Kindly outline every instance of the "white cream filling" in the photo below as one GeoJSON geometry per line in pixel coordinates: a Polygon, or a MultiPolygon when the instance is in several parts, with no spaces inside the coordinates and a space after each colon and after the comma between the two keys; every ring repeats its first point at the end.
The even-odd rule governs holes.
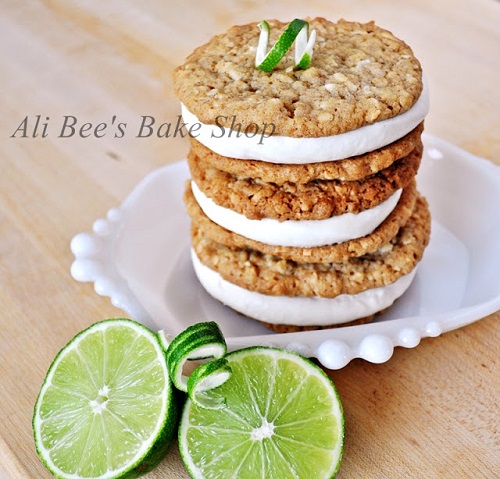
{"type": "Polygon", "coordinates": [[[245,315],[258,320],[274,324],[286,324],[303,326],[312,325],[325,325],[340,324],[371,315],[388,307],[408,289],[416,273],[416,268],[410,273],[401,277],[395,282],[389,285],[370,289],[354,295],[343,294],[334,298],[312,297],[294,297],[266,295],[256,292],[247,290],[224,279],[217,272],[202,264],[193,249],[191,251],[192,260],[195,272],[204,289],[212,296],[224,304],[245,315]]]}
{"type": "Polygon", "coordinates": [[[265,218],[258,220],[249,219],[245,216],[230,209],[218,205],[201,191],[193,180],[191,184],[194,197],[207,217],[217,224],[228,230],[250,239],[271,245],[299,247],[315,247],[340,243],[365,236],[372,233],[390,214],[396,206],[402,193],[402,189],[398,190],[382,203],[373,208],[368,209],[356,214],[352,213],[347,213],[321,220],[287,220],[281,222],[275,219],[265,218]]]}
{"type": "MultiPolygon", "coordinates": [[[[407,134],[423,121],[429,110],[429,98],[428,87],[424,79],[422,94],[414,105],[406,112],[389,119],[384,120],[344,133],[327,137],[309,138],[300,138],[280,136],[271,136],[271,123],[257,125],[257,133],[247,134],[243,128],[240,133],[236,127],[233,130],[216,125],[204,124],[181,103],[183,120],[192,136],[217,154],[233,158],[262,160],[273,163],[300,164],[340,160],[372,151],[392,143],[407,134]]],[[[238,124],[237,115],[234,119],[234,125],[238,124]]]]}

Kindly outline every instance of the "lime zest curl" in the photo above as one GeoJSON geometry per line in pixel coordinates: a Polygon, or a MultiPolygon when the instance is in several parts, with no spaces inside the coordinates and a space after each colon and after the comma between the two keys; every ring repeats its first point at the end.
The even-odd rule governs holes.
{"type": "Polygon", "coordinates": [[[166,353],[167,368],[171,379],[176,388],[187,393],[192,401],[199,406],[210,409],[219,409],[225,406],[225,399],[211,397],[207,392],[220,386],[231,377],[232,371],[224,357],[227,352],[227,346],[221,330],[215,322],[201,322],[190,326],[174,338],[168,337],[162,330],[158,333],[160,342],[166,353]],[[183,374],[184,365],[191,360],[210,360],[198,366],[189,376],[183,374]]]}
{"type": "Polygon", "coordinates": [[[268,21],[263,21],[258,24],[260,31],[259,41],[257,46],[255,63],[256,67],[266,72],[270,72],[275,68],[295,41],[295,66],[299,69],[305,69],[309,67],[312,60],[312,53],[316,38],[316,31],[314,30],[309,34],[309,23],[300,19],[294,19],[285,29],[271,49],[266,53],[268,47],[270,32],[270,27],[268,21]]]}
{"type": "Polygon", "coordinates": [[[166,357],[168,370],[172,381],[176,388],[184,392],[188,392],[188,376],[183,375],[183,367],[187,361],[206,359],[221,359],[227,352],[227,348],[225,340],[219,327],[215,322],[195,323],[171,340],[166,351],[166,357]]]}
{"type": "Polygon", "coordinates": [[[210,409],[219,409],[225,407],[226,403],[225,398],[213,398],[207,395],[207,392],[220,386],[226,382],[231,377],[232,371],[225,358],[219,358],[202,364],[195,369],[188,378],[187,385],[187,392],[192,401],[199,406],[210,409]]]}

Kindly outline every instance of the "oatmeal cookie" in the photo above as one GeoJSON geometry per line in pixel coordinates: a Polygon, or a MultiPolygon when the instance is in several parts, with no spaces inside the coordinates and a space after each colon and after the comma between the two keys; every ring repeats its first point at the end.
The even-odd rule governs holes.
{"type": "Polygon", "coordinates": [[[368,316],[343,323],[328,325],[327,326],[313,325],[302,326],[300,325],[278,324],[270,323],[261,321],[266,327],[273,331],[280,333],[298,332],[303,331],[319,330],[336,328],[341,327],[345,327],[366,324],[372,321],[377,315],[382,314],[390,308],[384,308],[384,309],[374,314],[368,315],[368,316]]]}
{"type": "Polygon", "coordinates": [[[204,162],[191,150],[188,155],[188,163],[194,181],[201,191],[218,205],[232,210],[244,215],[250,219],[272,218],[280,221],[291,220],[319,220],[346,213],[357,213],[376,206],[389,198],[395,191],[408,185],[416,174],[421,160],[423,147],[420,141],[418,146],[413,149],[410,154],[394,162],[388,167],[365,179],[353,181],[327,180],[314,180],[304,184],[288,182],[282,184],[268,183],[244,175],[236,176],[215,168],[204,162]]]}
{"type": "MultiPolygon", "coordinates": [[[[365,24],[340,20],[336,24],[323,18],[308,19],[311,28],[316,30],[317,38],[310,67],[304,70],[293,69],[293,48],[289,51],[273,71],[266,73],[255,67],[255,54],[259,36],[257,23],[235,26],[223,34],[215,36],[206,44],[197,48],[174,73],[174,90],[179,99],[202,123],[229,126],[234,117],[246,128],[252,124],[263,125],[272,122],[275,126],[274,135],[293,137],[316,137],[336,135],[397,116],[407,111],[415,104],[423,89],[421,66],[408,44],[371,22],[365,24]]],[[[275,20],[270,20],[270,45],[275,42],[288,24],[275,20]]]]}
{"type": "Polygon", "coordinates": [[[191,234],[194,251],[201,262],[218,273],[226,280],[248,290],[275,296],[296,296],[333,298],[341,294],[356,294],[368,289],[391,284],[401,277],[411,272],[420,260],[430,235],[430,216],[427,203],[423,197],[419,196],[411,217],[390,242],[380,247],[377,251],[339,263],[301,263],[266,254],[247,248],[232,249],[207,237],[196,223],[192,224],[191,234]]]}
{"type": "Polygon", "coordinates": [[[421,144],[421,137],[424,127],[423,122],[412,131],[400,139],[386,146],[359,156],[347,159],[328,162],[300,164],[280,164],[254,160],[243,160],[219,155],[205,146],[194,138],[190,137],[192,154],[200,159],[202,163],[237,177],[247,176],[266,183],[273,183],[280,185],[287,183],[305,184],[315,180],[329,180],[352,181],[360,180],[372,175],[388,167],[397,160],[409,155],[413,149],[421,144]]]}
{"type": "Polygon", "coordinates": [[[339,244],[316,247],[303,247],[275,246],[250,239],[223,228],[209,219],[202,210],[196,201],[191,189],[191,182],[188,180],[184,197],[187,211],[193,222],[203,235],[216,242],[224,245],[232,249],[239,249],[243,248],[255,250],[262,253],[302,263],[319,263],[342,262],[354,257],[362,256],[368,253],[373,253],[393,238],[407,221],[413,212],[418,193],[417,193],[415,181],[411,182],[404,190],[396,207],[381,225],[369,235],[339,244]]]}

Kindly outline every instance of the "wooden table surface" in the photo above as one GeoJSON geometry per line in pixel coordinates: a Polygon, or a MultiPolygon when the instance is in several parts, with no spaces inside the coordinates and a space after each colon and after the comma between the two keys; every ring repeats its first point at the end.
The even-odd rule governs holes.
{"type": "MultiPolygon", "coordinates": [[[[107,134],[102,138],[59,138],[63,116],[75,116],[79,123],[126,122],[131,132],[139,125],[141,115],[151,115],[159,121],[173,121],[180,111],[172,91],[171,72],[198,45],[234,24],[270,18],[288,19],[320,15],[331,19],[374,20],[408,42],[422,63],[430,84],[432,105],[425,130],[500,165],[500,2],[493,0],[388,0],[347,2],[342,0],[278,1],[252,1],[108,0],[0,0],[0,325],[0,477],[41,479],[51,477],[35,455],[31,427],[32,409],[44,375],[57,351],[77,332],[97,320],[124,314],[106,299],[95,294],[91,285],[75,282],[68,273],[73,258],[68,245],[75,234],[89,229],[93,221],[120,203],[149,171],[184,157],[188,147],[185,139],[136,138],[130,133],[119,139],[107,134]],[[11,137],[27,116],[27,138],[11,137]],[[38,130],[34,132],[36,115],[40,115],[38,130]]],[[[329,372],[338,387],[346,412],[347,440],[340,478],[496,478],[500,467],[498,424],[499,373],[498,356],[500,312],[467,327],[424,341],[415,349],[397,348],[391,360],[379,366],[357,359],[341,370],[329,372]]],[[[188,478],[174,445],[158,469],[146,476],[150,478],[188,478]]]]}

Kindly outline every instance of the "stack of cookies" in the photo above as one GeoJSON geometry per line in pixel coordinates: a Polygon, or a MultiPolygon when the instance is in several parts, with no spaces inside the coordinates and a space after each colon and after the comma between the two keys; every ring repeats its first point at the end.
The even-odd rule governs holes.
{"type": "MultiPolygon", "coordinates": [[[[415,177],[421,160],[423,120],[428,110],[428,97],[420,65],[409,46],[373,23],[333,22],[318,18],[307,20],[317,36],[311,65],[302,71],[294,68],[293,52],[288,52],[274,70],[267,73],[255,67],[255,54],[260,32],[257,23],[234,27],[195,50],[174,73],[175,91],[182,103],[183,118],[192,134],[188,162],[192,178],[187,184],[185,200],[192,223],[192,264],[203,287],[215,298],[239,312],[281,332],[313,329],[365,322],[393,304],[410,286],[430,235],[430,217],[426,201],[417,191],[415,177]]],[[[271,43],[275,42],[287,25],[278,21],[270,21],[271,43]]]]}

